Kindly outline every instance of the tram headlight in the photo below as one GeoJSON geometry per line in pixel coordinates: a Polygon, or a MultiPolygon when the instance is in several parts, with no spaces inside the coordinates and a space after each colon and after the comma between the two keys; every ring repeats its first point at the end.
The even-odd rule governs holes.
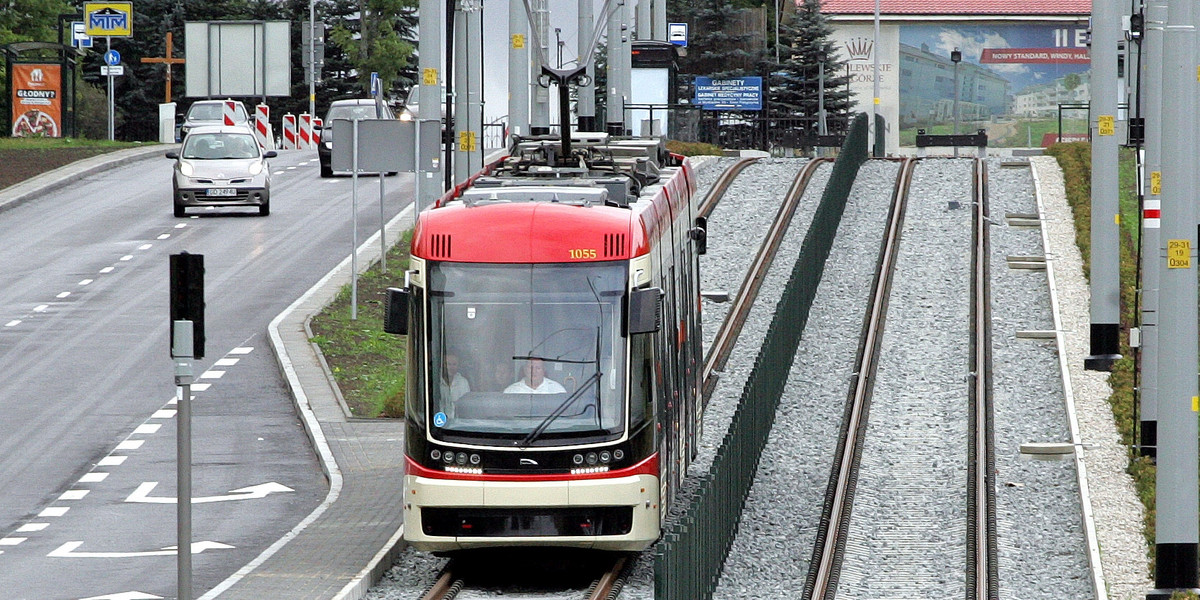
{"type": "Polygon", "coordinates": [[[454,453],[449,451],[443,453],[443,461],[447,464],[452,464],[454,461],[454,453]]]}
{"type": "Polygon", "coordinates": [[[573,464],[578,465],[582,465],[584,461],[584,456],[581,454],[577,454],[572,457],[573,464]]]}
{"type": "Polygon", "coordinates": [[[600,453],[599,458],[602,463],[608,463],[611,459],[611,455],[609,451],[605,450],[600,453]]]}
{"type": "Polygon", "coordinates": [[[432,460],[437,461],[441,459],[442,455],[440,449],[433,449],[430,454],[432,460]]]}
{"type": "Polygon", "coordinates": [[[469,458],[470,465],[479,465],[481,461],[481,458],[479,454],[471,454],[469,458]]]}
{"type": "Polygon", "coordinates": [[[456,456],[456,463],[461,466],[466,464],[468,460],[468,455],[464,452],[459,452],[456,456]]]}
{"type": "Polygon", "coordinates": [[[589,466],[593,466],[597,464],[598,460],[598,455],[594,452],[589,452],[586,456],[586,461],[589,466]]]}
{"type": "Polygon", "coordinates": [[[624,459],[625,454],[622,449],[617,449],[613,451],[613,456],[616,461],[620,461],[624,459]]]}

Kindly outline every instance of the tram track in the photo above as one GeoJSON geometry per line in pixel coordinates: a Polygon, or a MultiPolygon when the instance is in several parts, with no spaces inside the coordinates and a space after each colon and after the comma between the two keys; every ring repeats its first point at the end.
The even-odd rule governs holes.
{"type": "MultiPolygon", "coordinates": [[[[736,294],[730,308],[706,354],[701,373],[702,398],[705,404],[716,386],[719,373],[727,362],[747,317],[756,300],[764,278],[768,272],[812,177],[820,165],[832,162],[830,158],[817,158],[806,163],[795,176],[736,294]]],[[[700,208],[701,215],[708,215],[716,203],[709,198],[721,198],[739,172],[749,165],[751,161],[742,160],[729,167],[714,184],[700,208]]]]}
{"type": "MultiPolygon", "coordinates": [[[[591,562],[603,570],[582,593],[556,592],[550,597],[561,598],[567,595],[585,600],[616,600],[629,575],[630,557],[624,553],[613,556],[597,556],[591,562]]],[[[473,591],[473,586],[483,588],[482,584],[472,584],[473,576],[478,567],[469,561],[460,559],[453,559],[445,564],[434,583],[419,596],[420,600],[455,600],[461,593],[473,591]]],[[[535,575],[533,584],[538,581],[535,575]]],[[[554,587],[553,583],[547,587],[554,587]]]]}
{"type": "MultiPolygon", "coordinates": [[[[847,414],[813,553],[812,566],[801,597],[807,599],[833,600],[846,591],[839,588],[844,560],[849,552],[863,552],[871,544],[852,541],[855,497],[863,466],[863,452],[868,439],[868,416],[880,382],[877,378],[884,330],[895,277],[908,277],[897,265],[912,176],[917,161],[906,160],[901,168],[881,250],[878,271],[860,343],[857,367],[849,393],[847,414]]],[[[984,162],[975,160],[971,199],[971,244],[968,340],[966,345],[969,356],[966,389],[960,397],[966,397],[965,448],[960,448],[966,457],[965,490],[961,497],[965,505],[965,561],[964,568],[967,597],[976,600],[998,599],[998,583],[993,435],[992,431],[990,303],[988,245],[987,180],[984,162]]],[[[931,469],[911,480],[912,472],[900,473],[891,478],[897,489],[912,489],[924,485],[919,478],[939,476],[931,469]]],[[[886,423],[873,425],[877,435],[907,436],[902,427],[886,423]]],[[[891,547],[890,552],[918,553],[928,549],[923,541],[908,547],[891,547]]],[[[888,588],[875,582],[872,593],[909,594],[911,589],[888,588]]],[[[885,558],[858,555],[855,563],[869,565],[885,558]]],[[[895,502],[922,502],[903,497],[895,502]]],[[[873,527],[888,527],[887,523],[872,522],[873,527]]],[[[952,523],[931,525],[955,529],[952,523]]],[[[948,211],[959,207],[951,200],[948,211]]],[[[911,515],[890,517],[911,520],[911,515]]],[[[880,474],[874,473],[871,479],[878,482],[880,474]]],[[[914,360],[913,371],[922,369],[914,360]]],[[[877,514],[870,519],[888,520],[877,514]]]]}

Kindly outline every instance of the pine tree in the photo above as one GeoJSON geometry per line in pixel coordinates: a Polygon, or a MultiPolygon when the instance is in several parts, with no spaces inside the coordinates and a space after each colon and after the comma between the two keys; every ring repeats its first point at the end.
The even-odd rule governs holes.
{"type": "Polygon", "coordinates": [[[755,66],[761,58],[761,49],[749,49],[752,35],[730,33],[731,26],[740,11],[727,0],[668,0],[668,21],[689,22],[689,43],[687,56],[680,58],[679,72],[716,78],[734,77],[755,74],[755,66]]]}
{"type": "Polygon", "coordinates": [[[819,115],[820,97],[819,75],[824,72],[824,105],[831,132],[842,128],[832,125],[835,121],[843,121],[851,106],[850,92],[847,85],[848,81],[843,62],[837,58],[830,36],[832,31],[820,9],[819,0],[806,0],[798,7],[794,19],[780,22],[780,63],[772,65],[769,90],[770,110],[772,118],[815,118],[819,115]]]}
{"type": "Polygon", "coordinates": [[[330,40],[345,53],[357,76],[359,91],[364,95],[370,91],[369,72],[377,72],[387,91],[387,96],[400,97],[415,81],[415,40],[416,7],[413,0],[358,0],[350,4],[356,8],[358,19],[348,19],[335,27],[329,36],[330,40]]]}

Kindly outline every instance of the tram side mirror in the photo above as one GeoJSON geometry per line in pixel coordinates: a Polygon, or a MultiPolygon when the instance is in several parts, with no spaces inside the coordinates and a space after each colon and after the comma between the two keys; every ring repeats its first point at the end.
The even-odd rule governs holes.
{"type": "Polygon", "coordinates": [[[388,288],[386,292],[387,302],[384,320],[384,331],[390,334],[407,335],[407,318],[409,294],[408,289],[388,288]]]}
{"type": "Polygon", "coordinates": [[[689,230],[688,234],[691,239],[696,242],[696,249],[698,254],[702,255],[706,254],[707,248],[707,221],[706,217],[697,217],[695,221],[695,227],[689,230]]]}
{"type": "Polygon", "coordinates": [[[661,300],[663,293],[659,287],[636,289],[631,292],[629,299],[628,321],[630,334],[637,334],[657,332],[661,329],[662,311],[661,300]]]}

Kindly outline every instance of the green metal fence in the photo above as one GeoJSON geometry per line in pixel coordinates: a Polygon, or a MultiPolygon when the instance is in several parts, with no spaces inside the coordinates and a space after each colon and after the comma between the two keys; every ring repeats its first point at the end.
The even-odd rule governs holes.
{"type": "Polygon", "coordinates": [[[726,557],[735,535],[742,507],[750,488],[759,459],[774,420],[775,412],[847,200],[859,167],[867,159],[868,117],[864,112],[854,119],[821,199],[746,385],[731,423],[708,473],[702,476],[691,497],[676,499],[681,511],[668,525],[655,549],[655,600],[706,600],[712,597],[726,557]]]}

